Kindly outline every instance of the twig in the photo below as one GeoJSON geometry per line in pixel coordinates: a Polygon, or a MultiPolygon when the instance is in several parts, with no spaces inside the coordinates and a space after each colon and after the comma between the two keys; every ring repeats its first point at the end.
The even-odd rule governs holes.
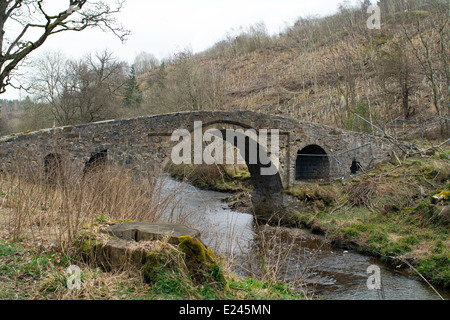
{"type": "Polygon", "coordinates": [[[448,156],[448,155],[441,147],[446,144],[450,142],[450,138],[448,139],[436,146],[432,146],[432,147],[411,153],[408,154],[411,156],[417,154],[421,154],[426,152],[427,151],[432,150],[439,149],[448,156]]]}
{"type": "MultiPolygon", "coordinates": [[[[441,300],[445,300],[440,294],[429,282],[420,272],[407,261],[401,258],[399,258],[397,257],[399,259],[405,263],[419,275],[434,291],[440,298],[441,300]]],[[[391,258],[395,258],[395,257],[391,257],[391,258]]]]}
{"type": "Polygon", "coordinates": [[[348,202],[347,195],[342,201],[342,203],[332,209],[329,214],[331,215],[332,214],[337,211],[341,208],[345,206],[348,202]]]}
{"type": "Polygon", "coordinates": [[[393,152],[395,157],[398,162],[400,167],[402,166],[402,164],[395,152],[396,151],[393,152]]]}
{"type": "Polygon", "coordinates": [[[3,208],[3,206],[5,202],[8,195],[9,194],[5,194],[5,196],[3,198],[2,202],[0,206],[0,210],[4,209],[3,208]]]}
{"type": "Polygon", "coordinates": [[[433,183],[437,176],[439,175],[440,171],[435,175],[435,176],[432,181],[433,182],[429,182],[425,177],[422,171],[422,176],[425,181],[426,182],[432,186],[434,188],[436,187],[434,183],[433,183]]]}

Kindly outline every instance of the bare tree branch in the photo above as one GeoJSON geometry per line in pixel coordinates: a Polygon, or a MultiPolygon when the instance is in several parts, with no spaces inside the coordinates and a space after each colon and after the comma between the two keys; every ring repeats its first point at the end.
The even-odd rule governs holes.
{"type": "Polygon", "coordinates": [[[7,0],[5,1],[0,1],[0,93],[3,93],[10,84],[12,73],[29,54],[38,48],[52,35],[66,31],[81,31],[89,28],[93,28],[97,27],[104,31],[113,32],[122,42],[125,41],[130,32],[119,25],[114,15],[120,12],[125,0],[105,1],[99,1],[89,2],[86,0],[67,0],[67,9],[58,11],[59,13],[50,13],[45,0],[7,0]],[[20,24],[22,27],[18,33],[10,35],[6,32],[8,24],[20,24]],[[39,31],[39,37],[32,39],[31,32],[39,31]]]}

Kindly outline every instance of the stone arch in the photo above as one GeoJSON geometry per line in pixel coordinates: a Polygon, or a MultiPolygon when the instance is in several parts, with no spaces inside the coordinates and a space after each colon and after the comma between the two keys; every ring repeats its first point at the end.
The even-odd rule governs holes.
{"type": "Polygon", "coordinates": [[[86,174],[93,172],[105,167],[107,163],[108,154],[108,150],[106,149],[98,152],[92,153],[90,157],[85,163],[84,170],[83,168],[83,173],[86,174]]]}
{"type": "Polygon", "coordinates": [[[300,150],[297,154],[295,170],[295,181],[328,181],[330,177],[330,164],[329,157],[324,149],[317,145],[313,144],[307,146],[300,150]]]}
{"type": "MultiPolygon", "coordinates": [[[[261,148],[257,140],[251,138],[247,136],[248,130],[253,130],[259,135],[259,131],[246,124],[228,120],[221,120],[202,123],[202,135],[207,131],[214,128],[223,141],[229,143],[237,148],[238,152],[244,160],[250,173],[250,178],[256,192],[262,194],[273,194],[283,191],[283,184],[282,177],[279,171],[278,164],[273,157],[267,157],[267,153],[265,149],[261,148]],[[256,146],[256,154],[248,152],[256,146]],[[231,130],[235,135],[228,134],[231,130]],[[260,153],[260,150],[265,151],[260,153]]],[[[189,127],[189,129],[181,129],[190,134],[192,150],[191,158],[191,163],[194,163],[195,144],[196,136],[200,131],[193,127],[189,127]]],[[[201,138],[204,149],[206,144],[203,144],[203,136],[201,138]]],[[[224,147],[224,162],[226,159],[224,147]]],[[[168,153],[172,151],[169,148],[168,153]]]]}
{"type": "Polygon", "coordinates": [[[55,183],[60,176],[61,178],[61,176],[63,172],[63,159],[60,153],[48,153],[44,158],[44,171],[46,179],[51,183],[55,183]]]}
{"type": "Polygon", "coordinates": [[[267,194],[280,192],[283,188],[283,184],[279,170],[273,160],[267,157],[268,154],[266,148],[261,148],[259,143],[255,139],[256,137],[249,136],[247,130],[254,130],[257,135],[259,131],[246,124],[234,121],[230,121],[224,120],[224,121],[205,123],[203,130],[216,129],[220,131],[223,139],[225,141],[236,147],[241,157],[244,161],[250,173],[252,183],[256,191],[267,194]],[[267,174],[269,168],[275,168],[275,169],[273,174],[267,174]],[[234,134],[229,134],[231,129],[234,134]]]}

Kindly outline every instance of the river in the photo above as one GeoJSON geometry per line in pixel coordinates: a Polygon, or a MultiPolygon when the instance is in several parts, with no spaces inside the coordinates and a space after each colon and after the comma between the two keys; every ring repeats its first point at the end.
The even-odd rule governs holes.
{"type": "Polygon", "coordinates": [[[278,280],[289,281],[296,291],[305,293],[310,297],[328,300],[376,300],[380,299],[395,300],[429,300],[450,299],[450,292],[437,289],[438,293],[425,282],[410,278],[402,271],[386,265],[376,258],[332,247],[320,236],[314,235],[305,230],[257,226],[251,214],[234,211],[223,201],[229,194],[199,189],[188,184],[184,184],[166,177],[163,184],[164,193],[171,192],[171,197],[178,197],[178,214],[184,216],[183,220],[185,224],[200,230],[203,242],[219,256],[225,257],[233,271],[245,277],[261,269],[261,257],[257,255],[261,246],[265,248],[264,252],[272,253],[264,259],[266,268],[273,270],[278,280]],[[367,272],[368,266],[378,266],[380,271],[382,290],[369,290],[367,284],[368,279],[372,274],[367,272]]]}

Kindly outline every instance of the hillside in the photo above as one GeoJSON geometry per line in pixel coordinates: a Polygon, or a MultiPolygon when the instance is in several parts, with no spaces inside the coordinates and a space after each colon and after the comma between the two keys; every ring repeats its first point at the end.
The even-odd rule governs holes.
{"type": "Polygon", "coordinates": [[[396,118],[423,120],[435,115],[447,116],[449,108],[449,74],[448,4],[437,2],[432,5],[383,15],[381,30],[369,30],[366,25],[367,15],[360,9],[343,9],[335,15],[323,18],[302,19],[279,35],[269,37],[263,25],[253,26],[237,35],[228,37],[203,53],[194,55],[188,50],[175,54],[172,59],[137,78],[144,97],[142,109],[155,113],[192,109],[257,110],[350,129],[368,130],[359,124],[354,124],[353,111],[373,122],[379,121],[384,124],[396,118]]]}
{"type": "MultiPolygon", "coordinates": [[[[191,110],[248,110],[274,114],[361,132],[373,132],[368,121],[385,130],[392,123],[403,125],[395,134],[404,134],[402,142],[410,144],[412,154],[399,155],[367,172],[327,184],[300,184],[283,191],[294,201],[303,204],[295,212],[277,221],[255,221],[258,226],[273,224],[306,229],[322,236],[332,245],[374,256],[392,264],[399,271],[406,270],[444,288],[450,288],[450,212],[449,208],[450,168],[450,21],[448,0],[382,0],[378,2],[382,12],[381,30],[372,30],[367,27],[367,6],[352,8],[343,4],[335,15],[319,18],[302,18],[279,34],[270,36],[262,23],[229,35],[204,52],[195,54],[187,48],[160,62],[144,54],[131,66],[115,58],[113,53],[105,51],[74,61],[52,52],[35,61],[34,96],[23,101],[2,101],[1,134],[98,121],[191,110]]],[[[257,253],[263,263],[252,279],[240,279],[228,269],[235,261],[220,259],[207,268],[201,264],[189,270],[182,251],[162,243],[167,250],[150,254],[144,269],[118,273],[89,264],[86,255],[92,253],[88,245],[104,224],[134,220],[158,221],[171,210],[170,218],[179,223],[188,223],[191,212],[178,212],[177,188],[163,196],[159,171],[147,169],[148,163],[127,159],[133,167],[142,169],[142,175],[134,175],[127,168],[115,167],[119,162],[83,174],[82,178],[70,170],[59,176],[60,163],[48,166],[47,159],[60,159],[51,152],[36,170],[22,170],[29,165],[17,158],[18,172],[0,171],[0,288],[0,299],[303,299],[286,285],[273,282],[282,272],[293,246],[285,246],[279,251],[263,233],[265,228],[254,228],[262,240],[257,253]],[[68,291],[67,267],[75,264],[83,266],[83,290],[76,292],[68,291]]],[[[247,166],[191,165],[165,168],[172,176],[201,188],[230,193],[225,202],[239,212],[253,212],[251,176],[247,166]]]]}
{"type": "Polygon", "coordinates": [[[371,132],[372,128],[356,114],[380,127],[388,125],[395,119],[423,122],[431,119],[444,130],[439,134],[445,138],[450,111],[450,33],[449,2],[440,0],[383,1],[378,2],[381,12],[381,29],[369,29],[367,23],[370,16],[367,12],[368,1],[360,7],[350,7],[344,2],[336,14],[324,17],[299,18],[297,22],[276,35],[269,35],[263,22],[231,33],[203,52],[194,54],[190,49],[182,50],[159,62],[151,53],[144,52],[136,56],[132,65],[118,59],[109,51],[92,53],[78,61],[68,59],[54,51],[33,61],[36,68],[28,74],[32,95],[22,102],[21,112],[3,117],[0,125],[2,134],[40,129],[53,126],[72,125],[104,120],[190,110],[251,110],[281,115],[356,131],[371,132]]]}

